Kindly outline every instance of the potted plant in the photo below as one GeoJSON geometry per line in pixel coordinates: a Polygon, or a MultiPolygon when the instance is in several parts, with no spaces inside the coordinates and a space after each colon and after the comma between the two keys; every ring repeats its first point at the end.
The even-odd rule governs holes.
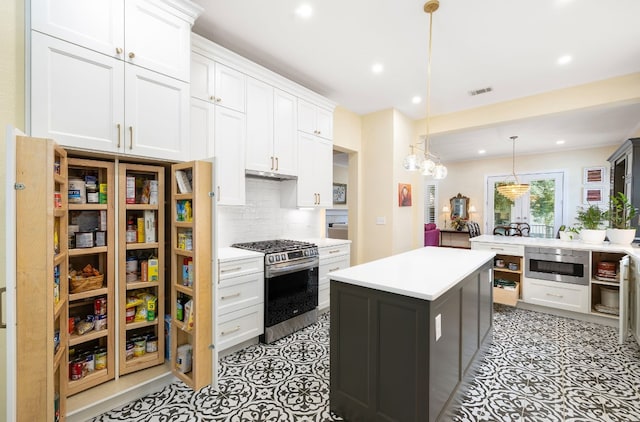
{"type": "Polygon", "coordinates": [[[624,244],[630,244],[635,238],[636,229],[631,227],[631,222],[637,215],[638,209],[633,206],[626,195],[622,192],[618,192],[610,198],[610,206],[607,212],[607,218],[610,222],[610,226],[606,231],[606,235],[611,243],[624,244]]]}
{"type": "Polygon", "coordinates": [[[602,223],[607,220],[607,212],[602,210],[596,205],[592,204],[585,208],[583,207],[578,208],[576,219],[581,225],[580,230],[580,238],[585,243],[601,243],[604,241],[606,234],[606,230],[601,228],[602,223]]]}
{"type": "Polygon", "coordinates": [[[561,225],[559,229],[559,234],[560,240],[567,241],[571,241],[578,238],[580,231],[578,228],[574,227],[568,227],[564,225],[561,225]]]}

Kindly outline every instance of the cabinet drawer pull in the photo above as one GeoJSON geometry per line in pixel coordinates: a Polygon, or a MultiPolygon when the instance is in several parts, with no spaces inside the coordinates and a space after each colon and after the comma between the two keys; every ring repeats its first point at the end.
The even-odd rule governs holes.
{"type": "Polygon", "coordinates": [[[563,298],[563,295],[548,293],[545,294],[548,296],[559,298],[563,298]]]}
{"type": "Polygon", "coordinates": [[[336,267],[328,270],[330,271],[328,272],[336,271],[340,269],[340,267],[336,267]]]}
{"type": "Polygon", "coordinates": [[[130,142],[129,149],[132,150],[133,148],[133,126],[131,126],[129,127],[130,133],[130,142]]]}
{"type": "Polygon", "coordinates": [[[211,95],[213,96],[211,96],[208,98],[212,101],[215,101],[215,96],[211,95]]]}
{"type": "Polygon", "coordinates": [[[271,170],[274,170],[274,157],[272,156],[270,157],[271,161],[271,170]]]}
{"type": "Polygon", "coordinates": [[[131,59],[135,58],[135,56],[134,52],[130,52],[128,55],[129,58],[131,59]]]}
{"type": "Polygon", "coordinates": [[[6,287],[2,287],[1,289],[0,287],[0,328],[4,329],[5,328],[7,327],[6,323],[3,318],[3,307],[2,305],[3,301],[6,291],[6,287]]]}
{"type": "Polygon", "coordinates": [[[121,145],[121,124],[118,123],[117,126],[117,148],[119,149],[121,145]]]}
{"type": "Polygon", "coordinates": [[[500,251],[504,250],[503,248],[495,247],[490,247],[491,250],[500,250],[500,251]]]}
{"type": "Polygon", "coordinates": [[[221,300],[224,300],[236,297],[238,297],[240,296],[240,292],[226,296],[221,296],[221,300]]]}
{"type": "Polygon", "coordinates": [[[225,269],[221,269],[221,273],[223,273],[237,271],[241,270],[241,267],[233,267],[235,268],[225,269]]]}
{"type": "Polygon", "coordinates": [[[220,333],[222,337],[223,336],[240,330],[240,326],[239,325],[227,331],[223,331],[220,333]]]}
{"type": "Polygon", "coordinates": [[[122,54],[123,51],[122,48],[118,47],[116,47],[116,54],[118,55],[122,54]]]}
{"type": "Polygon", "coordinates": [[[218,97],[214,100],[219,103],[221,102],[221,98],[219,97],[218,97]]]}
{"type": "Polygon", "coordinates": [[[334,250],[332,250],[327,253],[332,254],[340,252],[340,250],[338,249],[334,250]]]}
{"type": "Polygon", "coordinates": [[[279,169],[279,164],[278,157],[275,157],[275,170],[278,171],[279,169]]]}

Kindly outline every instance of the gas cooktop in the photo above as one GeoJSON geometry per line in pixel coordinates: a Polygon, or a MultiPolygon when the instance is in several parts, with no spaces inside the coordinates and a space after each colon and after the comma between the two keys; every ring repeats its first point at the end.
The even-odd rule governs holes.
{"type": "Polygon", "coordinates": [[[270,240],[253,242],[239,243],[231,245],[233,247],[260,252],[267,254],[274,253],[279,253],[293,251],[297,251],[303,249],[316,247],[316,245],[312,243],[285,239],[277,239],[275,240],[270,240]]]}

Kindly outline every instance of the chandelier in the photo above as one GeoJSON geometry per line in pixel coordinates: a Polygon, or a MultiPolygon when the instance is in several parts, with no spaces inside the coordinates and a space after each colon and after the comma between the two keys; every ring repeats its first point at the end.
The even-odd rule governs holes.
{"type": "Polygon", "coordinates": [[[432,39],[432,31],[433,25],[432,20],[433,14],[439,7],[439,0],[429,0],[424,5],[424,12],[429,14],[429,30],[428,51],[427,74],[426,128],[426,134],[422,140],[410,145],[411,153],[403,159],[403,167],[409,171],[417,171],[421,170],[423,175],[427,176],[431,176],[435,179],[444,179],[448,173],[447,169],[440,161],[439,157],[430,151],[430,130],[429,123],[430,111],[431,77],[432,39]],[[418,145],[424,144],[424,149],[418,145]],[[415,154],[416,150],[422,154],[415,154]]]}
{"type": "Polygon", "coordinates": [[[529,191],[531,185],[527,184],[520,184],[518,178],[515,172],[515,140],[519,137],[515,136],[511,136],[510,138],[512,141],[513,146],[512,165],[512,174],[515,180],[515,183],[506,183],[502,185],[497,187],[497,191],[502,195],[513,201],[520,197],[529,191]]]}

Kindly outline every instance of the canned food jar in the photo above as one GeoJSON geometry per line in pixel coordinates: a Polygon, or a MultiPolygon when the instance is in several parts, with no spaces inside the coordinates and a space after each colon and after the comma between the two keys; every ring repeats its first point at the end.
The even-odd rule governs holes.
{"type": "Polygon", "coordinates": [[[137,307],[133,306],[126,309],[125,322],[128,323],[133,322],[135,318],[136,310],[136,308],[137,307]]]}
{"type": "Polygon", "coordinates": [[[134,348],[133,353],[134,357],[139,357],[143,356],[146,352],[146,338],[142,337],[136,337],[132,339],[134,346],[134,348]]]}
{"type": "Polygon", "coordinates": [[[94,324],[94,330],[96,331],[103,330],[107,328],[107,315],[95,315],[94,324]]]}
{"type": "Polygon", "coordinates": [[[130,341],[126,343],[125,350],[125,356],[126,360],[129,360],[133,358],[134,356],[134,343],[131,341],[130,341]]]}
{"type": "Polygon", "coordinates": [[[85,372],[93,372],[95,369],[95,361],[94,354],[90,352],[87,353],[83,355],[85,360],[85,372]]]}
{"type": "Polygon", "coordinates": [[[94,314],[97,315],[106,315],[107,313],[107,300],[104,296],[99,298],[94,299],[94,314]]]}
{"type": "Polygon", "coordinates": [[[147,338],[146,347],[146,352],[149,353],[153,353],[158,351],[158,341],[156,336],[150,336],[147,338]]]}
{"type": "Polygon", "coordinates": [[[85,188],[86,190],[86,195],[87,203],[95,204],[99,203],[99,197],[98,186],[94,184],[86,184],[85,188]]]}
{"type": "Polygon", "coordinates": [[[94,355],[95,363],[95,369],[97,370],[106,369],[107,367],[107,353],[106,348],[103,347],[96,350],[94,355]]]}
{"type": "Polygon", "coordinates": [[[68,202],[71,204],[82,204],[86,203],[85,181],[81,179],[73,178],[68,180],[68,202]]]}
{"type": "Polygon", "coordinates": [[[81,379],[83,376],[84,361],[81,359],[73,359],[69,364],[69,379],[73,381],[81,379]]]}

